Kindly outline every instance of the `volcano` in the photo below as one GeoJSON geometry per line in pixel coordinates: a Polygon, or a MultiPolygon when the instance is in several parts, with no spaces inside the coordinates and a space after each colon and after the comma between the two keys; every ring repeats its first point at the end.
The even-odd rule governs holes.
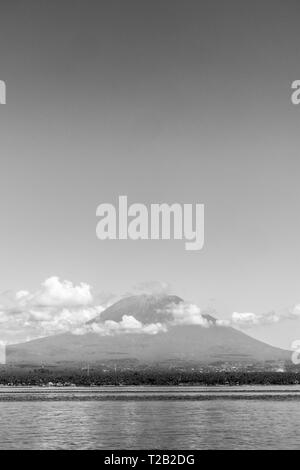
{"type": "Polygon", "coordinates": [[[66,333],[8,346],[6,353],[7,364],[54,365],[102,364],[109,361],[139,364],[174,364],[190,363],[197,364],[210,364],[219,362],[236,363],[244,364],[271,361],[277,362],[290,360],[290,352],[269,345],[255,339],[231,327],[218,325],[215,317],[209,313],[203,313],[202,317],[208,322],[208,328],[198,324],[177,324],[172,321],[173,317],[170,306],[180,306],[183,301],[180,297],[167,295],[156,296],[144,295],[126,297],[112,305],[99,315],[85,325],[87,333],[81,334],[66,333]],[[101,335],[97,333],[91,332],[90,325],[101,325],[106,321],[121,322],[124,316],[132,317],[143,325],[159,324],[167,324],[166,330],[155,334],[124,332],[120,334],[101,335]]]}

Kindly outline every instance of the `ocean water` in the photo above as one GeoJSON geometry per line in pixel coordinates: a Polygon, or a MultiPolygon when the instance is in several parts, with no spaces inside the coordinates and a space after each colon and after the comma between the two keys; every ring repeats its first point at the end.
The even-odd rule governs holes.
{"type": "Polygon", "coordinates": [[[0,389],[0,449],[192,449],[300,449],[300,386],[280,387],[263,387],[124,387],[120,388],[108,387],[93,389],[36,389],[26,388],[10,389],[6,387],[0,389]]]}

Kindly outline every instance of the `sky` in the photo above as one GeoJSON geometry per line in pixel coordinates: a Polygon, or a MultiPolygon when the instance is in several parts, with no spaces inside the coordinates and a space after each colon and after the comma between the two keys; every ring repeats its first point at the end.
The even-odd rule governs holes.
{"type": "MultiPolygon", "coordinates": [[[[300,78],[299,2],[295,0],[282,1],[200,0],[125,0],[79,0],[12,0],[0,3],[0,77],[7,85],[7,105],[0,105],[0,182],[1,250],[0,289],[7,298],[13,292],[38,292],[45,280],[57,277],[79,286],[83,283],[91,287],[94,293],[129,293],[137,283],[150,280],[168,282],[173,292],[203,309],[214,308],[220,319],[231,319],[233,313],[251,313],[257,318],[271,311],[280,312],[294,309],[300,302],[300,256],[299,182],[300,108],[291,103],[291,83],[300,78]],[[183,241],[99,241],[96,236],[96,207],[103,202],[117,204],[119,195],[127,195],[130,203],[203,203],[205,207],[205,246],[200,252],[185,251],[183,241]]],[[[275,346],[287,347],[300,336],[300,321],[284,313],[278,322],[259,321],[246,332],[275,346]]]]}

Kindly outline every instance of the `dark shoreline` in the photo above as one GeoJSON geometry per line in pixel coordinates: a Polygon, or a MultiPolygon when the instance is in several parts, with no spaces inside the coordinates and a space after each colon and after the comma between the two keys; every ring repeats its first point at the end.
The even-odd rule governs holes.
{"type": "Polygon", "coordinates": [[[110,395],[104,396],[82,397],[71,396],[73,397],[33,397],[35,396],[27,397],[16,396],[4,397],[0,397],[0,402],[56,402],[83,402],[106,401],[205,401],[230,400],[228,401],[239,400],[253,401],[257,400],[262,401],[262,400],[275,401],[300,401],[300,395],[285,395],[287,396],[269,395],[259,395],[261,396],[252,395],[248,396],[238,395],[233,396],[231,395],[223,395],[192,396],[166,396],[162,395],[158,396],[122,396],[110,395]]]}
{"type": "Polygon", "coordinates": [[[191,386],[187,387],[170,386],[160,387],[151,386],[145,387],[121,387],[117,386],[103,387],[27,387],[23,386],[13,387],[4,387],[0,388],[0,402],[39,402],[88,401],[198,401],[221,400],[266,400],[281,401],[285,400],[292,401],[296,400],[300,401],[300,386],[286,386],[278,387],[269,385],[259,387],[255,386],[195,387],[191,386]]]}

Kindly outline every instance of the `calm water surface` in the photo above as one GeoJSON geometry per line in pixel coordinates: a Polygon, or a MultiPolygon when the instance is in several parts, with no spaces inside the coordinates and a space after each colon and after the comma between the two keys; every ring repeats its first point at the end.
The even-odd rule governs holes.
{"type": "Polygon", "coordinates": [[[193,387],[117,388],[109,387],[93,389],[16,389],[0,388],[0,449],[175,449],[300,449],[300,386],[282,387],[267,387],[226,387],[210,388],[193,387]]]}

